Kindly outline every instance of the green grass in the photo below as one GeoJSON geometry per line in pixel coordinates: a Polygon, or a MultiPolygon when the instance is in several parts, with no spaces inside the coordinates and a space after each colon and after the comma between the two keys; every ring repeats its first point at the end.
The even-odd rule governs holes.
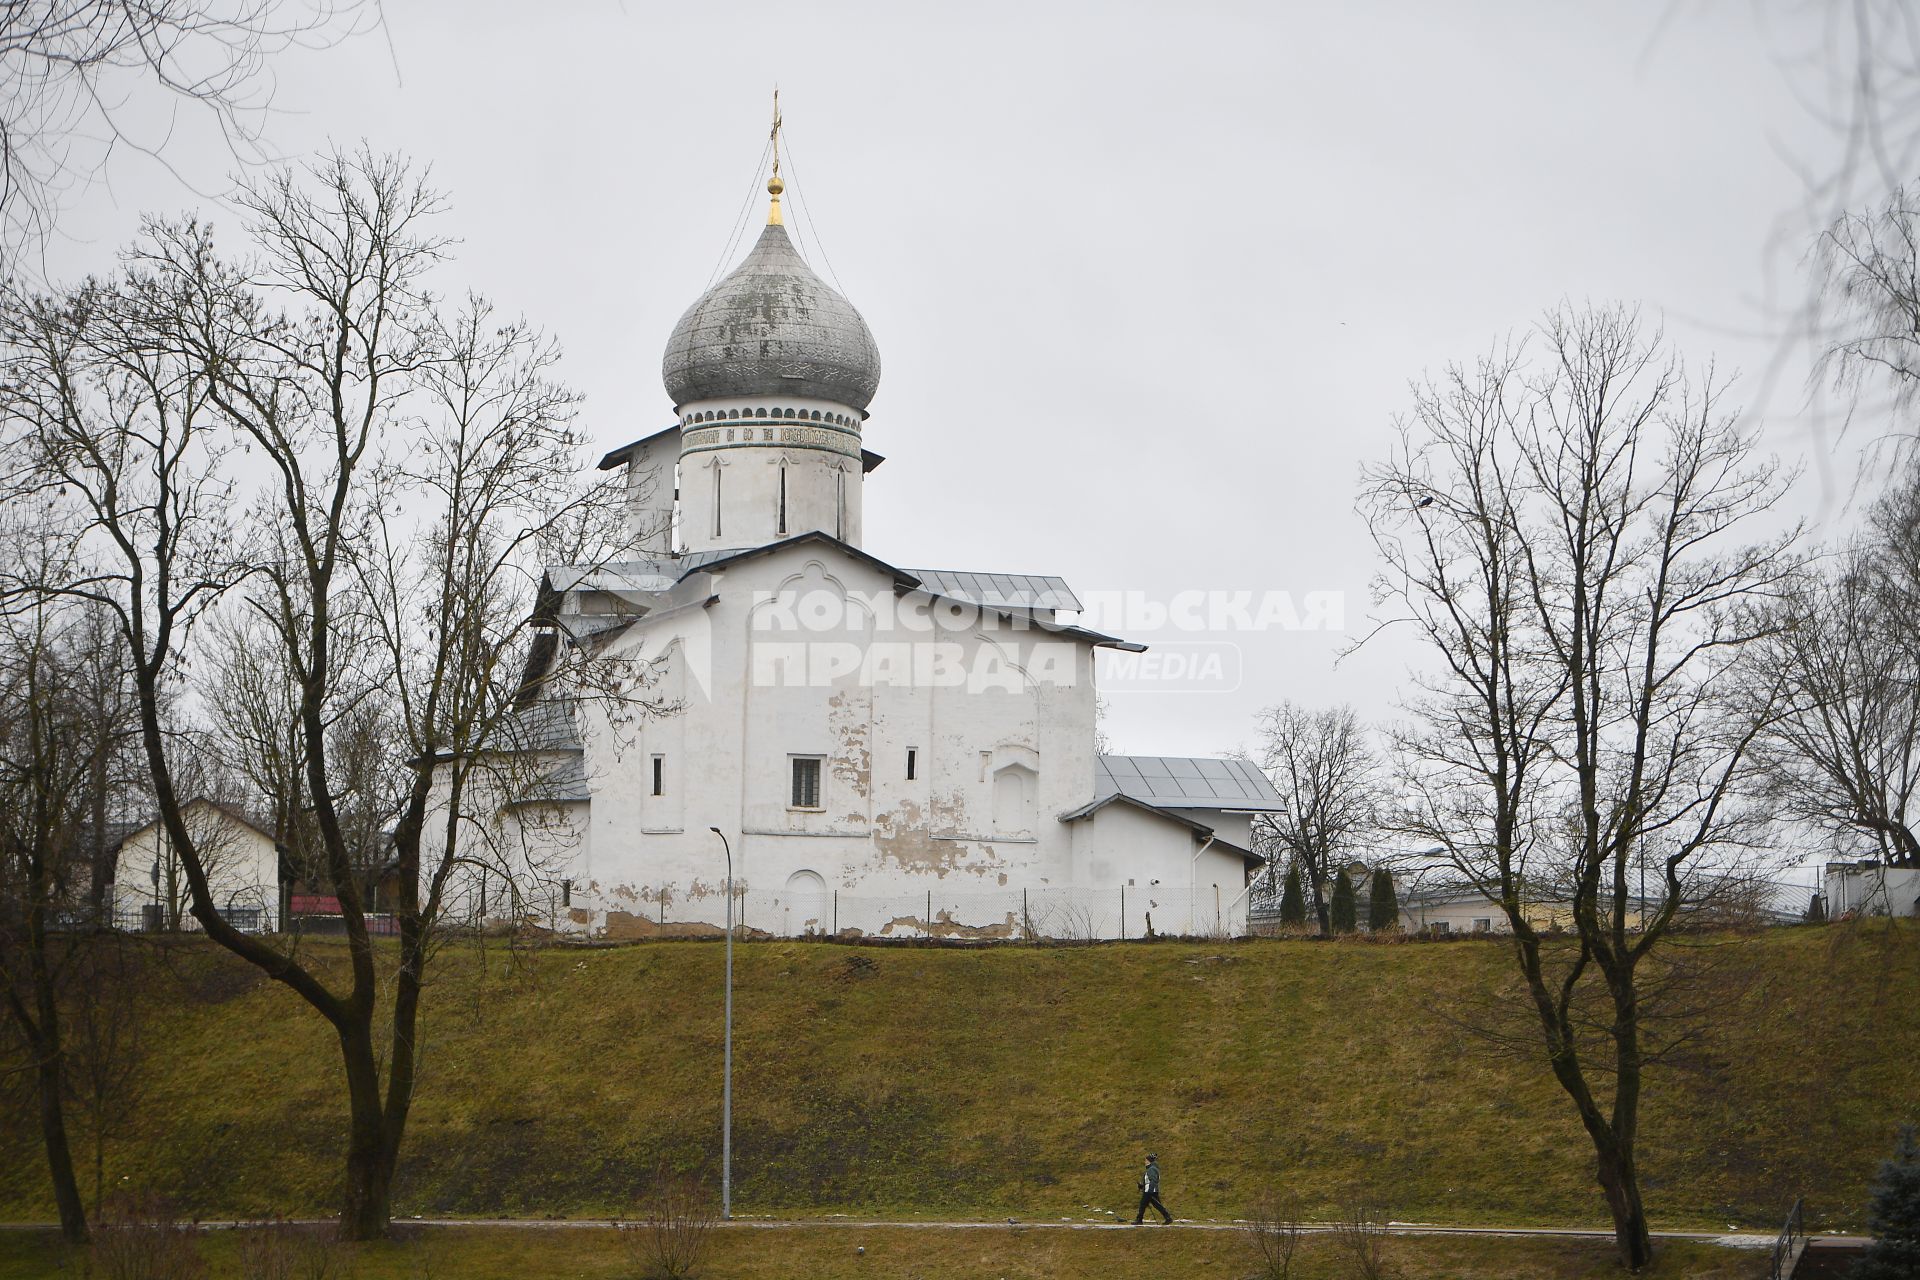
{"type": "MultiPolygon", "coordinates": [[[[1511,958],[1500,944],[1383,945],[1262,942],[972,951],[760,943],[736,951],[735,1210],[759,1215],[1043,1219],[1131,1209],[1136,1168],[1145,1149],[1160,1152],[1168,1205],[1182,1217],[1236,1217],[1270,1187],[1291,1189],[1319,1216],[1362,1194],[1406,1221],[1604,1226],[1588,1145],[1542,1062],[1498,1055],[1467,1029],[1482,994],[1509,980],[1511,958]]],[[[420,1086],[395,1191],[398,1214],[604,1217],[621,1212],[659,1163],[718,1174],[721,947],[685,942],[535,953],[524,967],[462,948],[444,953],[427,997],[420,1086]]],[[[1913,931],[1833,926],[1719,940],[1695,953],[1715,957],[1722,1017],[1709,1035],[1650,1078],[1640,1162],[1656,1227],[1772,1230],[1798,1194],[1819,1228],[1859,1226],[1867,1182],[1897,1123],[1920,1120],[1920,953],[1913,931]]],[[[134,1132],[108,1151],[108,1185],[153,1188],[210,1217],[330,1214],[338,1192],[344,1107],[337,1053],[325,1024],[293,995],[198,945],[179,952],[153,987],[152,1059],[134,1132]]],[[[0,1132],[0,1219],[51,1219],[38,1132],[24,1107],[6,1112],[0,1132]]]]}
{"type": "MultiPolygon", "coordinates": [[[[1140,1230],[1136,1232],[972,1231],[929,1229],[859,1229],[820,1226],[773,1230],[729,1229],[714,1234],[699,1280],[904,1280],[1127,1280],[1132,1277],[1213,1276],[1241,1280],[1253,1273],[1254,1257],[1249,1241],[1238,1233],[1140,1230]]],[[[354,1280],[623,1280],[643,1274],[610,1230],[432,1229],[399,1241],[350,1248],[354,1280]]],[[[1411,1237],[1388,1240],[1385,1253],[1399,1280],[1508,1280],[1611,1280],[1621,1274],[1607,1241],[1411,1237]]],[[[1652,1280],[1757,1280],[1767,1274],[1767,1254],[1689,1242],[1662,1242],[1653,1266],[1637,1275],[1652,1280]]],[[[83,1251],[66,1249],[45,1234],[0,1233],[0,1280],[39,1280],[58,1273],[79,1274],[83,1251]]],[[[1296,1280],[1345,1280],[1351,1273],[1333,1241],[1322,1236],[1303,1241],[1293,1274],[1296,1280]]],[[[201,1246],[213,1280],[238,1280],[235,1242],[229,1233],[212,1233],[201,1246]]]]}

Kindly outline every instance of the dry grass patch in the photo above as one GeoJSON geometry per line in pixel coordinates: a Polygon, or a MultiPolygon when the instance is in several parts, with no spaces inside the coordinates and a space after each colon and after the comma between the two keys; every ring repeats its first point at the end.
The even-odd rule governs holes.
{"type": "MultiPolygon", "coordinates": [[[[1488,1056],[1461,1024],[1478,995],[1504,979],[1512,962],[1500,943],[1371,945],[1262,941],[963,951],[762,942],[737,949],[734,1188],[737,1211],[773,1215],[983,1219],[1133,1216],[1135,1173],[1146,1150],[1160,1153],[1167,1206],[1181,1218],[1244,1218],[1264,1195],[1292,1193],[1307,1216],[1329,1221],[1357,1197],[1377,1199],[1399,1220],[1508,1225],[1605,1225],[1586,1140],[1542,1067],[1488,1056]]],[[[627,1212],[660,1168],[713,1180],[719,1161],[722,954],[719,943],[659,942],[605,950],[537,952],[521,967],[459,947],[443,954],[425,1004],[420,1081],[394,1196],[399,1214],[608,1217],[627,1212]]],[[[1800,1193],[1817,1228],[1858,1226],[1873,1162],[1899,1121],[1920,1122],[1920,962],[1913,930],[1829,927],[1710,940],[1764,995],[1650,1079],[1640,1162],[1656,1227],[1771,1230],[1800,1193]]],[[[331,1034],[296,998],[205,949],[183,948],[183,980],[155,984],[170,1052],[153,1056],[138,1125],[108,1151],[108,1185],[163,1188],[189,1211],[215,1217],[330,1214],[336,1207],[345,1109],[331,1034]]],[[[0,1219],[50,1220],[44,1165],[28,1113],[0,1112],[0,1219]]]]}

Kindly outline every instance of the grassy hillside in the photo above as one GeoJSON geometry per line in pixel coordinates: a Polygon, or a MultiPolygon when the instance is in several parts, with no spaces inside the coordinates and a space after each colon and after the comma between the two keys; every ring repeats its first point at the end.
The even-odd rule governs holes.
{"type": "MultiPolygon", "coordinates": [[[[1268,1187],[1290,1187],[1321,1213],[1364,1193],[1404,1220],[1604,1225],[1584,1138],[1541,1064],[1499,1055],[1472,1031],[1482,994],[1509,980],[1510,957],[1498,943],[1380,945],[1264,942],[959,951],[762,943],[736,950],[735,1207],[741,1214],[1052,1218],[1131,1210],[1136,1166],[1147,1148],[1161,1154],[1167,1203],[1182,1217],[1234,1217],[1268,1187]]],[[[497,951],[448,950],[428,997],[421,1086],[395,1195],[400,1213],[539,1216],[615,1214],[658,1162],[718,1170],[721,948],[715,943],[656,943],[609,950],[541,952],[515,967],[497,951]]],[[[1821,1228],[1859,1225],[1867,1180],[1899,1121],[1920,1121],[1920,942],[1913,931],[1833,926],[1716,940],[1690,953],[1713,962],[1712,985],[1694,998],[1726,1009],[1711,1034],[1650,1080],[1641,1163],[1655,1226],[1772,1228],[1798,1193],[1821,1228]]],[[[134,1133],[108,1152],[108,1183],[157,1187],[210,1216],[332,1211],[344,1110],[335,1051],[324,1023],[291,994],[197,945],[174,955],[153,984],[153,1047],[134,1133]]],[[[51,1218],[31,1114],[15,1108],[0,1131],[0,1217],[51,1218]]]]}

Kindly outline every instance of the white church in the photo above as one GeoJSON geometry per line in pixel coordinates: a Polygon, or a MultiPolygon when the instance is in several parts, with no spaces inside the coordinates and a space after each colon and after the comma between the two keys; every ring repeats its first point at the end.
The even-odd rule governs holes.
{"type": "Polygon", "coordinates": [[[1096,653],[1140,646],[1075,625],[1079,602],[1061,578],[896,566],[865,546],[863,485],[883,460],[862,443],[882,364],[863,317],[806,265],[783,227],[777,150],[768,222],[745,261],[687,309],[668,339],[662,371],[678,420],[605,456],[600,468],[623,470],[636,560],[608,565],[547,567],[545,597],[558,643],[651,663],[656,713],[628,718],[553,693],[533,713],[549,785],[515,823],[561,886],[552,903],[556,927],[603,938],[708,934],[725,918],[729,855],[740,923],[749,934],[993,938],[1243,933],[1252,876],[1251,821],[1282,803],[1260,770],[1241,760],[1100,755],[1096,749],[1096,653]]]}

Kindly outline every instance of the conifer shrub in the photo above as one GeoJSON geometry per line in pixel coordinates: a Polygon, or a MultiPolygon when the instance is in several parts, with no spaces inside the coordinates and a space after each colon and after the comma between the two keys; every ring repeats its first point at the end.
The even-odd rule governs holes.
{"type": "Polygon", "coordinates": [[[1336,876],[1330,907],[1330,920],[1331,930],[1335,935],[1350,934],[1357,929],[1357,908],[1354,887],[1344,866],[1336,876]]]}
{"type": "Polygon", "coordinates": [[[1399,910],[1396,891],[1389,869],[1382,867],[1374,872],[1371,883],[1368,916],[1368,929],[1374,933],[1397,931],[1400,927],[1399,910]]]}
{"type": "Polygon", "coordinates": [[[1852,1280],[1907,1280],[1920,1275],[1920,1149],[1913,1126],[1902,1127],[1892,1158],[1883,1162],[1871,1188],[1869,1227],[1874,1240],[1850,1273],[1852,1280]]]}
{"type": "Polygon", "coordinates": [[[1284,883],[1280,906],[1280,918],[1282,926],[1290,928],[1304,927],[1307,920],[1306,908],[1299,867],[1297,861],[1289,869],[1284,883]]]}

